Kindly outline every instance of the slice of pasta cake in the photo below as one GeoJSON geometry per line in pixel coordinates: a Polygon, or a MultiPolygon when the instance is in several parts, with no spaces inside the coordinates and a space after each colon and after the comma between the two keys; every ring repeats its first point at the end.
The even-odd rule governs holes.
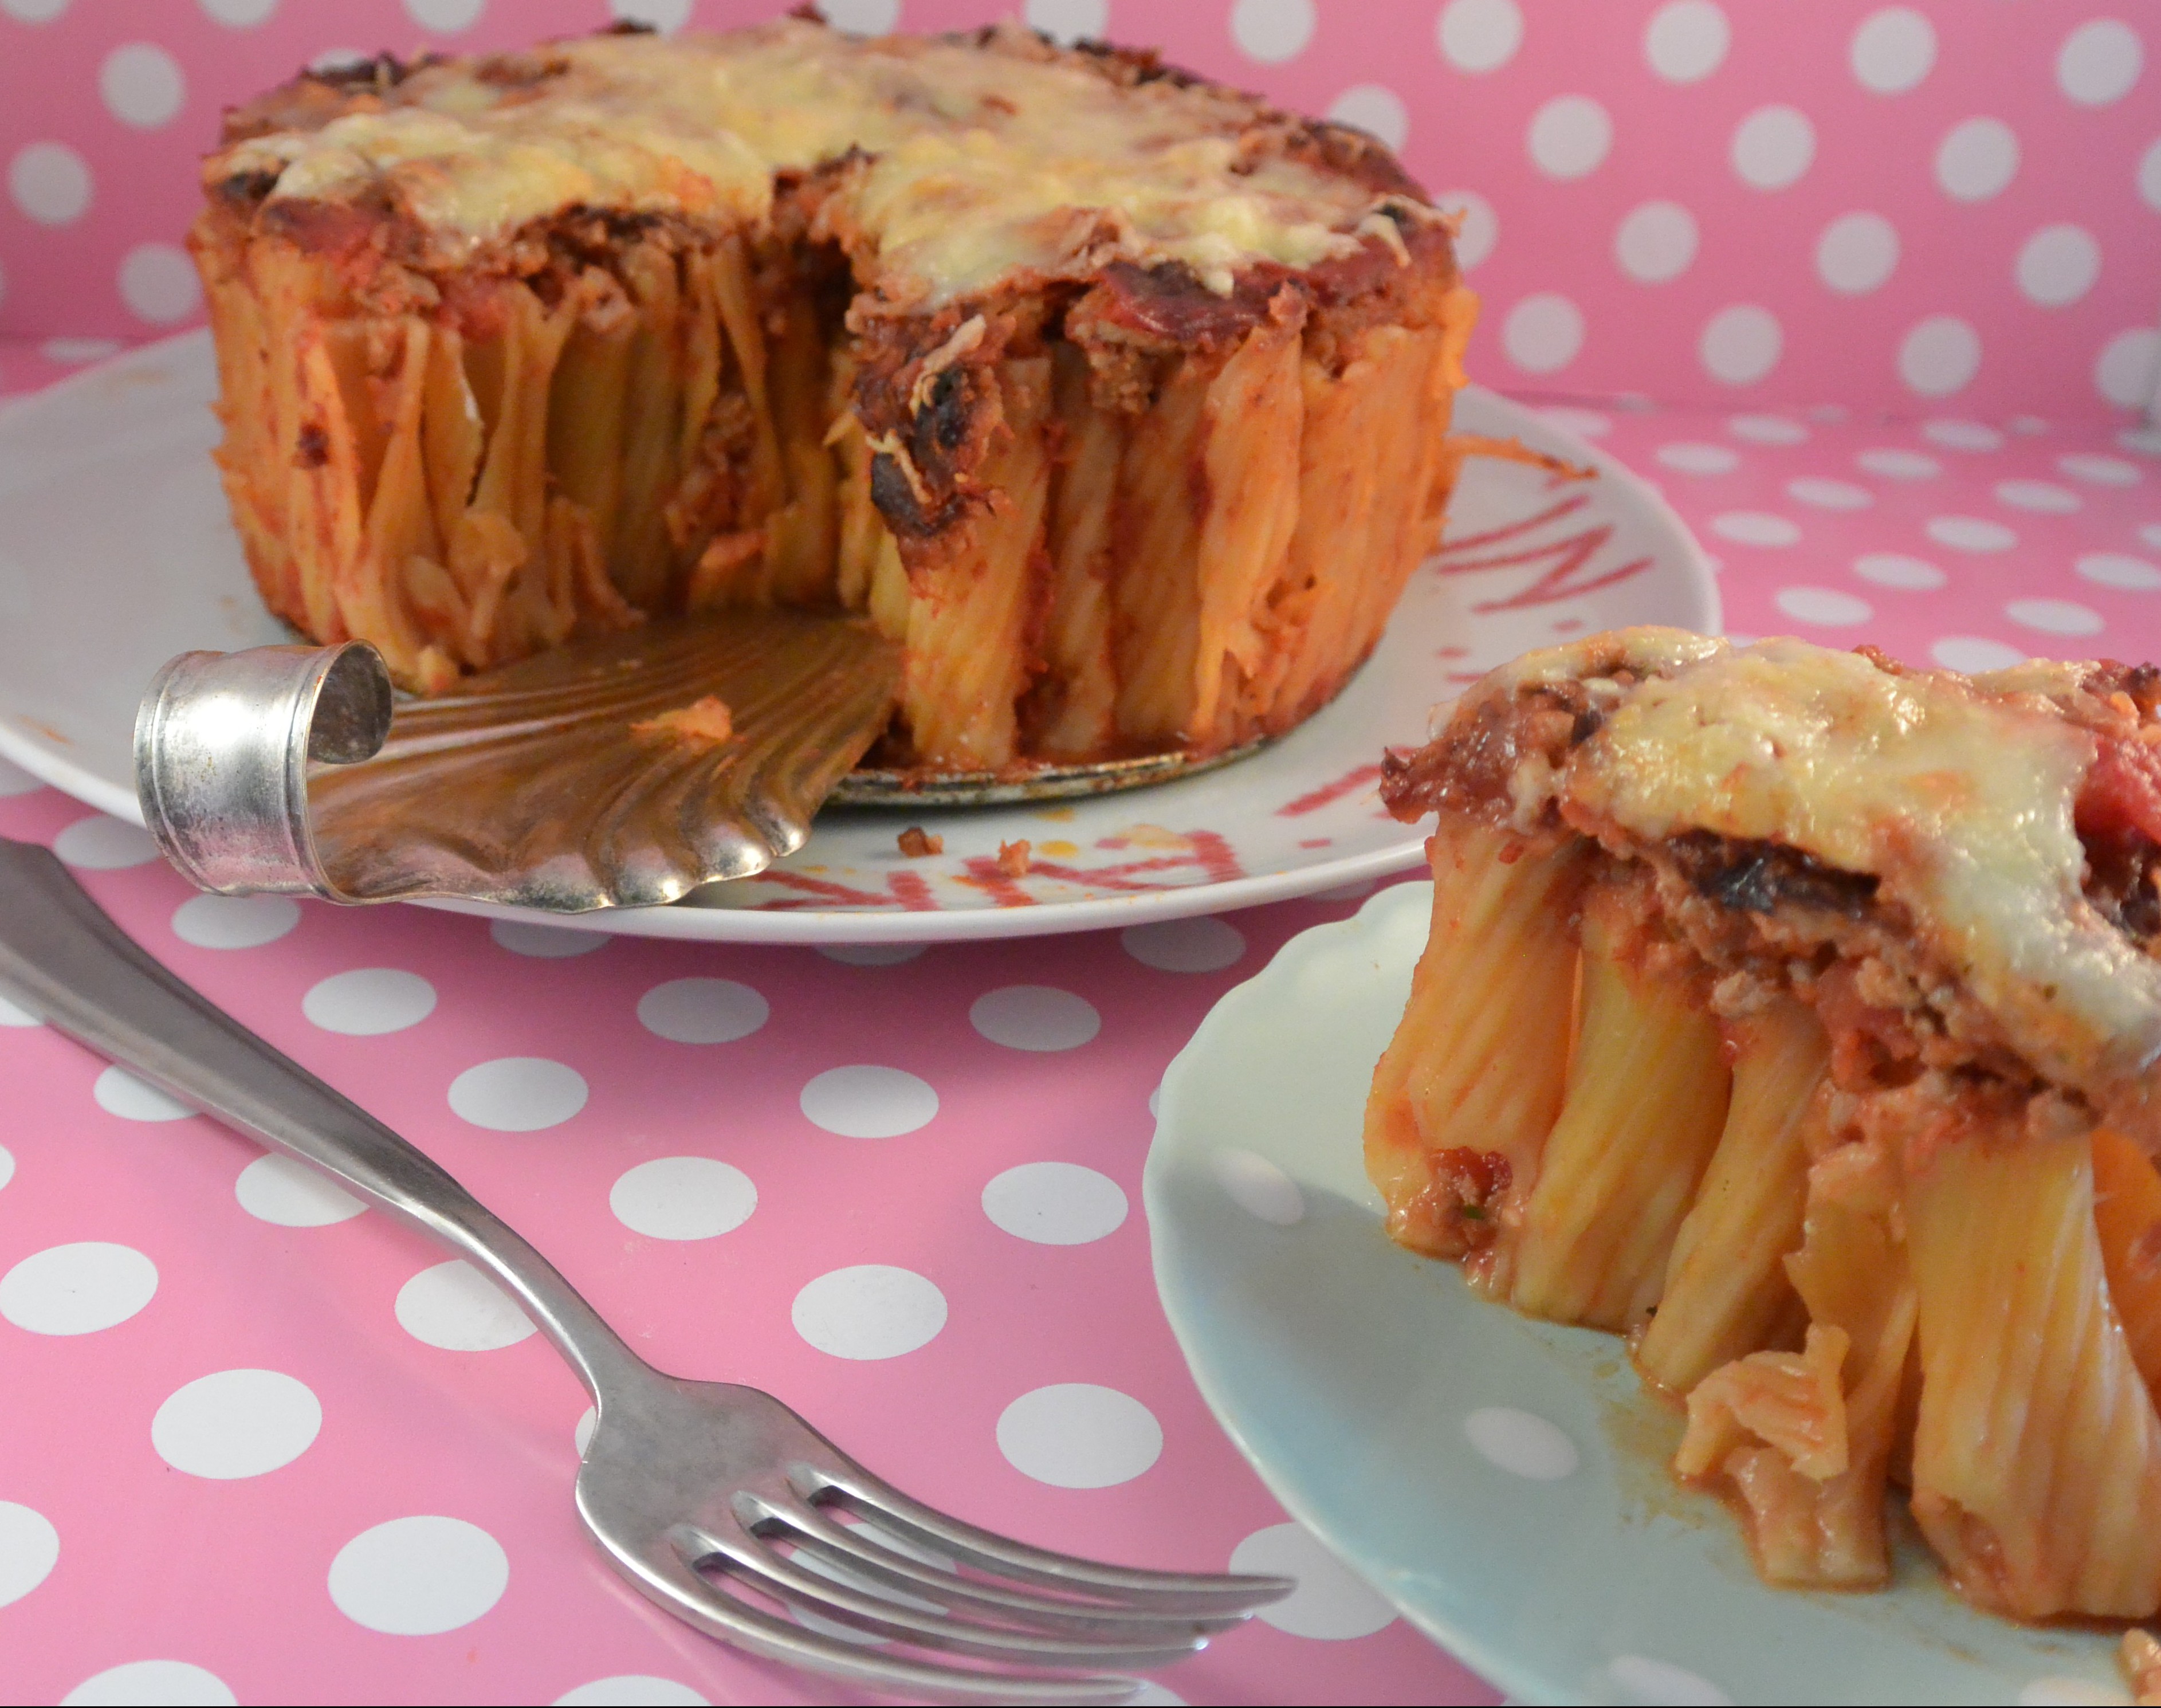
{"type": "Polygon", "coordinates": [[[2161,1601],[2161,670],[2044,661],[1973,678],[1778,639],[1746,646],[1646,627],[1532,654],[1476,684],[1426,748],[1388,757],[1383,794],[1399,818],[1433,815],[1434,921],[1404,1018],[1377,1068],[1364,1143],[1396,1240],[1462,1263],[1480,1293],[1529,1314],[1625,1333],[1643,1379],[1687,1408],[1676,1473],[1727,1498],[1772,1582],[1861,1589],[1886,1582],[1885,1500],[1901,1497],[1961,1593],[2013,1617],[2149,1617],[2161,1601]]]}

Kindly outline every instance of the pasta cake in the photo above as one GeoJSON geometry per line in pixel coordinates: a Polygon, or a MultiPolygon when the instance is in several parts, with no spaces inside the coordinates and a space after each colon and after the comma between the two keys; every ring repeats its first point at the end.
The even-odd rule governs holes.
{"type": "Polygon", "coordinates": [[[1726,1497],[1767,1579],[1782,1586],[1870,1588],[1887,1581],[1886,1500],[1900,1497],[1961,1593],[2013,1617],[2149,1617],[2161,1600],[2161,1182],[2149,1158],[2161,1136],[2161,670],[2106,663],[2037,662],[1971,678],[1778,638],[1748,646],[1643,627],[1528,654],[1473,686],[1429,747],[1388,758],[1383,792],[1399,818],[1435,814],[1433,924],[1402,1023],[1377,1066],[1365,1125],[1366,1159],[1398,1242],[1461,1263],[1477,1293],[1530,1315],[1625,1334],[1643,1380],[1686,1406],[1675,1472],[1726,1497]]]}
{"type": "Polygon", "coordinates": [[[229,114],[192,236],[220,362],[225,488],[256,580],[269,607],[319,642],[372,641],[404,687],[420,691],[653,613],[767,604],[864,612],[905,649],[904,683],[883,762],[935,770],[1001,770],[1159,752],[1214,752],[1289,727],[1327,700],[1372,647],[1407,576],[1435,542],[1455,470],[1445,434],[1476,303],[1459,277],[1447,223],[1381,144],[1101,44],[1065,49],[1012,24],[942,38],[854,39],[799,15],[736,33],[669,38],[625,29],[516,53],[310,72],[229,114]]]}

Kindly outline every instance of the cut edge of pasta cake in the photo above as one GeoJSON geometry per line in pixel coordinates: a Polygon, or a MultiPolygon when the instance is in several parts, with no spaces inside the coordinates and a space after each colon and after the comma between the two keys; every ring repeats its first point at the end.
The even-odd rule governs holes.
{"type": "Polygon", "coordinates": [[[1686,1407],[1674,1471],[1737,1513],[1762,1575],[1777,1586],[1866,1589],[1888,1582],[1887,1502],[1901,1498],[1961,1594],[2014,1617],[2150,1618],[2161,1596],[2161,670],[2045,660],[1971,678],[1778,638],[1742,648],[1676,631],[1640,627],[1528,654],[1474,685],[1427,747],[1388,756],[1383,793],[1399,819],[1435,815],[1432,925],[1402,1023],[1376,1070],[1363,1141],[1397,1242],[1461,1264],[1475,1292],[1532,1315],[1622,1333],[1645,1383],[1686,1407]]]}

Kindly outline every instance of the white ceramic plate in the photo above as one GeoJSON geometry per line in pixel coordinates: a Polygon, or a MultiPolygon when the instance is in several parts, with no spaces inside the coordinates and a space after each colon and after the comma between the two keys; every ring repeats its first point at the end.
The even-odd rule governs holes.
{"type": "Polygon", "coordinates": [[[1528,1320],[1471,1294],[1455,1267],[1409,1255],[1388,1241],[1361,1159],[1362,1112],[1374,1065],[1400,1018],[1427,926],[1431,885],[1404,883],[1380,891],[1352,919],[1301,933],[1260,974],[1223,997],[1166,1074],[1144,1185],[1159,1293],[1203,1395],[1281,1502],[1414,1622],[1515,1698],[1541,1702],[2126,1703],[2106,1632],[2023,1627],[1976,1612],[1945,1591],[1915,1538],[1903,1540],[1893,1588],[1873,1596],[1774,1591],[1757,1580],[1735,1522],[1711,1498],[1679,1491],[1664,1468],[1680,1431],[1678,1418],[1644,1396],[1614,1336],[1528,1320]]]}
{"type": "MultiPolygon", "coordinates": [[[[1708,565],[1683,525],[1648,487],[1618,465],[1521,406],[1476,389],[1461,401],[1458,424],[1597,466],[1602,478],[1556,487],[1535,468],[1480,459],[1468,466],[1452,509],[1448,545],[1413,581],[1376,655],[1334,704],[1276,746],[1220,771],[1143,790],[1081,801],[898,816],[888,811],[828,812],[806,848],[757,879],[719,886],[678,907],[551,917],[556,924],[645,935],[729,940],[841,941],[1014,935],[1124,924],[1270,901],[1405,868],[1416,862],[1422,836],[1381,813],[1372,781],[1383,745],[1422,741],[1430,705],[1487,667],[1562,636],[1640,622],[1717,631],[1718,602],[1708,565]],[[945,839],[943,857],[904,861],[894,839],[911,819],[945,839]],[[1024,839],[1034,846],[1034,871],[1016,884],[997,873],[999,844],[1024,839]]],[[[214,368],[206,332],[147,346],[0,411],[0,754],[91,805],[138,822],[129,747],[137,700],[158,664],[185,649],[231,649],[291,638],[253,592],[212,466],[214,368]]]]}

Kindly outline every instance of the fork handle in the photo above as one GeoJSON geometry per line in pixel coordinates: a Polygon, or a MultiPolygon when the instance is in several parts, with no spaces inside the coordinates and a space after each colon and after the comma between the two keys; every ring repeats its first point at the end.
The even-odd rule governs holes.
{"type": "Polygon", "coordinates": [[[515,1294],[595,1395],[643,1367],[642,1362],[544,1257],[423,1153],[234,1020],[157,962],[122,931],[46,848],[0,837],[0,992],[81,1043],[180,1100],[260,1142],[313,1164],[477,1264],[515,1294]]]}

